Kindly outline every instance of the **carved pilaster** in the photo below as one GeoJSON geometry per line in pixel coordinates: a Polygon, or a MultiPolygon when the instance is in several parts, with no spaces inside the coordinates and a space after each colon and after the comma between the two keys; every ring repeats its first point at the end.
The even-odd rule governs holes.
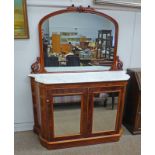
{"type": "Polygon", "coordinates": [[[31,65],[31,73],[35,73],[33,74],[38,73],[39,73],[40,69],[40,57],[37,57],[37,58],[36,62],[31,65]]]}
{"type": "Polygon", "coordinates": [[[116,66],[117,70],[123,70],[123,63],[119,58],[119,56],[117,56],[116,59],[116,66]]]}

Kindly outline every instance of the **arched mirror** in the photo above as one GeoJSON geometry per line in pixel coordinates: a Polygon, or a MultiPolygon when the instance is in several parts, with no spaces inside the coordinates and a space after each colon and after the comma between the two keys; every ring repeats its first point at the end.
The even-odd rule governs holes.
{"type": "Polygon", "coordinates": [[[103,13],[96,11],[88,6],[87,8],[81,7],[77,8],[73,6],[72,7],[52,13],[42,18],[39,24],[40,49],[40,66],[42,71],[47,72],[59,72],[94,71],[101,71],[105,70],[114,69],[116,66],[117,39],[118,37],[118,25],[116,21],[111,17],[103,13]]]}

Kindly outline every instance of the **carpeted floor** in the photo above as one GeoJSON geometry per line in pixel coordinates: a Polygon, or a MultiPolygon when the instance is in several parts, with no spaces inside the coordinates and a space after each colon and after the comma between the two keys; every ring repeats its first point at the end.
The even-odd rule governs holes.
{"type": "Polygon", "coordinates": [[[15,155],[140,155],[141,153],[141,136],[139,135],[131,135],[125,128],[124,133],[119,142],[109,143],[100,144],[96,145],[92,145],[80,147],[76,147],[63,149],[57,150],[48,150],[40,145],[37,135],[32,132],[33,131],[19,132],[15,133],[15,155]]]}

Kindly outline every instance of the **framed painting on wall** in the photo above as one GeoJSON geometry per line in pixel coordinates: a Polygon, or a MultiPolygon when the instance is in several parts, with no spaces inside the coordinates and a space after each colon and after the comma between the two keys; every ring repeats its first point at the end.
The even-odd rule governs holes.
{"type": "Polygon", "coordinates": [[[95,5],[96,4],[97,4],[101,5],[99,4],[106,5],[115,6],[126,7],[137,8],[141,8],[141,0],[94,0],[95,5]]]}
{"type": "Polygon", "coordinates": [[[28,22],[27,15],[26,0],[14,0],[14,38],[17,39],[28,39],[29,37],[28,22]]]}

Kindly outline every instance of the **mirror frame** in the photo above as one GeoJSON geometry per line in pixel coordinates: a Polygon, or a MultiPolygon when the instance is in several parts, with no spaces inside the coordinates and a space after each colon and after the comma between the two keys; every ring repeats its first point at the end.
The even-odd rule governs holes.
{"type": "MultiPolygon", "coordinates": [[[[118,36],[118,24],[116,20],[110,16],[101,12],[97,11],[93,8],[89,7],[91,6],[85,7],[81,7],[83,6],[76,7],[73,5],[69,7],[68,7],[65,9],[60,10],[53,12],[49,14],[48,14],[41,19],[38,26],[39,36],[40,54],[40,58],[38,57],[36,62],[31,66],[32,72],[33,73],[39,72],[40,73],[66,73],[65,71],[61,72],[47,72],[44,68],[44,55],[42,39],[42,26],[43,22],[49,18],[60,14],[67,13],[77,12],[80,13],[86,13],[95,14],[99,16],[101,16],[108,19],[109,20],[114,24],[115,28],[115,35],[114,52],[114,59],[112,63],[105,62],[106,67],[107,66],[111,66],[111,69],[109,70],[121,70],[123,65],[124,64],[120,61],[118,56],[117,55],[118,36]],[[41,65],[37,66],[37,64],[38,63],[41,65]]],[[[66,71],[69,72],[89,72],[91,71],[84,70],[86,71],[66,71]]],[[[94,71],[99,72],[96,70],[92,70],[91,72],[94,71]]]]}

